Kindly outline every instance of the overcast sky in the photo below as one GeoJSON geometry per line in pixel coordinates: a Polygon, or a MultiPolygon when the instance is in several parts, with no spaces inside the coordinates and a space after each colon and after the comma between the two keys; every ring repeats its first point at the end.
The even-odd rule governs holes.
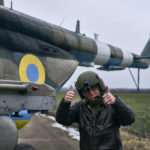
{"type": "MultiPolygon", "coordinates": [[[[150,13],[150,0],[13,0],[13,9],[14,9],[54,24],[59,25],[70,30],[74,31],[75,29],[76,20],[79,19],[81,23],[81,33],[85,33],[89,37],[93,38],[93,33],[98,33],[100,41],[116,46],[124,50],[130,51],[140,55],[146,43],[150,36],[150,21],[149,17],[150,13]]],[[[67,86],[71,84],[73,85],[78,75],[79,74],[84,71],[89,70],[95,71],[102,77],[107,85],[111,88],[136,88],[129,72],[127,68],[123,71],[108,72],[102,71],[96,71],[97,68],[84,68],[78,67],[71,79],[64,85],[67,86]]],[[[150,88],[150,69],[145,70],[140,70],[140,88],[150,88]]],[[[4,0],[6,7],[10,7],[10,0],[4,0]]],[[[137,69],[132,69],[134,75],[137,79],[137,69]]]]}

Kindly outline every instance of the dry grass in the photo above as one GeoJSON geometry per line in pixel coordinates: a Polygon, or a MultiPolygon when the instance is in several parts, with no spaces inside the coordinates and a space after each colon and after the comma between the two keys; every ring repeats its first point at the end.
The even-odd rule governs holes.
{"type": "Polygon", "coordinates": [[[121,129],[121,133],[120,131],[122,140],[124,150],[150,150],[150,141],[149,139],[141,138],[137,137],[139,136],[133,135],[133,134],[129,132],[124,130],[125,129],[121,129]]]}

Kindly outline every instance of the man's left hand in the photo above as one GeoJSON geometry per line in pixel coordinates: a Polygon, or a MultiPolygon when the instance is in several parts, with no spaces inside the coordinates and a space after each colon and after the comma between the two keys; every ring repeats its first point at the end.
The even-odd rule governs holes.
{"type": "Polygon", "coordinates": [[[116,99],[109,91],[107,86],[106,88],[106,92],[103,96],[104,103],[109,104],[107,105],[114,104],[116,100],[116,99]]]}

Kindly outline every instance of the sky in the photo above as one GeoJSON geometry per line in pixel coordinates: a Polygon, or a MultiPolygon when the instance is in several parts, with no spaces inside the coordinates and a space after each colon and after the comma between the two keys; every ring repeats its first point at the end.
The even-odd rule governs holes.
{"type": "MultiPolygon", "coordinates": [[[[113,45],[120,48],[140,55],[146,43],[150,36],[150,21],[149,17],[150,11],[149,7],[150,5],[150,0],[13,0],[13,9],[17,10],[37,18],[44,20],[53,24],[60,25],[65,28],[73,31],[75,30],[76,20],[80,19],[81,33],[85,33],[89,37],[94,38],[93,34],[95,33],[99,34],[99,41],[113,45]]],[[[97,71],[97,66],[92,68],[78,67],[73,75],[69,81],[63,86],[67,88],[70,84],[74,86],[74,82],[76,81],[79,74],[85,71],[89,70],[97,72],[104,81],[106,85],[110,88],[136,88],[136,87],[128,70],[128,68],[122,71],[115,71],[111,72],[103,71],[97,71]]],[[[150,88],[150,68],[145,70],[140,70],[140,88],[150,88]]],[[[131,69],[131,70],[137,80],[137,69],[131,69]]],[[[4,0],[6,6],[10,7],[11,0],[4,0]]]]}

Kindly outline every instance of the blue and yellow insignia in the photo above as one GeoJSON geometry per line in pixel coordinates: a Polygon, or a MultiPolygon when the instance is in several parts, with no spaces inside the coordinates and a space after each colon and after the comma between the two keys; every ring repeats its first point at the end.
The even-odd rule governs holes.
{"type": "Polygon", "coordinates": [[[28,123],[32,116],[32,114],[30,114],[25,110],[21,110],[19,113],[19,117],[12,116],[16,114],[13,112],[11,116],[10,114],[10,116],[14,121],[16,125],[17,129],[21,129],[22,128],[28,123]]]}
{"type": "Polygon", "coordinates": [[[19,73],[20,79],[21,81],[30,82],[44,83],[45,81],[45,70],[43,65],[41,61],[35,56],[31,54],[28,54],[24,56],[23,57],[21,60],[19,67],[19,73]]]}

